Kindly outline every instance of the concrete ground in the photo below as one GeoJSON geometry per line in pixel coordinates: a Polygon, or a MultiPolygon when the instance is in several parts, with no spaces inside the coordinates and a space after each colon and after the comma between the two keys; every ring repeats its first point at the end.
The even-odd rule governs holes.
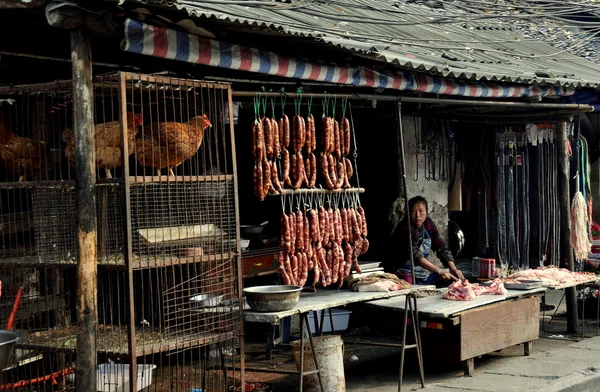
{"type": "MultiPolygon", "coordinates": [[[[548,323],[552,312],[546,312],[543,335],[534,343],[530,357],[523,356],[523,346],[515,346],[475,359],[475,377],[464,377],[462,366],[443,363],[425,362],[425,392],[476,391],[540,391],[544,392],[559,391],[600,391],[600,337],[595,337],[596,329],[595,315],[587,308],[587,321],[583,326],[586,338],[581,342],[581,335],[574,337],[566,335],[564,300],[552,321],[548,323]]],[[[367,391],[371,392],[398,391],[399,349],[357,345],[345,343],[344,360],[346,391],[351,392],[367,391]]],[[[264,343],[255,337],[253,342],[247,342],[246,365],[283,370],[295,370],[296,366],[290,351],[279,351],[274,353],[273,359],[266,361],[264,354],[264,343]]],[[[341,336],[347,341],[370,334],[369,340],[374,341],[372,331],[374,326],[398,330],[395,321],[367,315],[359,318],[363,321],[351,319],[351,330],[341,336]]],[[[296,375],[287,375],[247,372],[246,381],[266,382],[272,385],[273,391],[298,391],[298,379],[296,375]]],[[[408,391],[421,389],[414,355],[407,354],[403,390],[408,391]]],[[[563,291],[549,291],[546,300],[548,304],[558,305],[563,291]]]]}

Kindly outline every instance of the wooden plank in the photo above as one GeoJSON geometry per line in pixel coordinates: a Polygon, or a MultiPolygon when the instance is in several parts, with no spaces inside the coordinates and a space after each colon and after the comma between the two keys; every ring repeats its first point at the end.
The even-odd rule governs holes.
{"type": "MultiPolygon", "coordinates": [[[[444,299],[442,295],[433,296],[417,299],[418,308],[420,316],[432,318],[447,318],[465,311],[490,304],[504,301],[508,299],[546,292],[546,288],[538,288],[530,290],[508,290],[507,296],[491,295],[482,295],[470,301],[455,301],[444,299]]],[[[400,311],[404,311],[404,297],[396,297],[388,299],[370,302],[369,306],[400,311]]],[[[442,289],[442,294],[447,289],[442,289]]]]}
{"type": "Polygon", "coordinates": [[[319,290],[315,293],[301,293],[299,301],[294,309],[278,312],[257,312],[249,310],[244,312],[244,319],[248,322],[256,322],[276,324],[284,317],[290,316],[315,310],[317,311],[334,307],[344,306],[353,303],[364,302],[406,295],[411,292],[422,290],[430,290],[435,288],[435,286],[414,286],[409,289],[396,291],[382,292],[362,292],[340,291],[327,289],[319,290]]]}
{"type": "Polygon", "coordinates": [[[534,340],[539,337],[539,313],[540,299],[536,297],[530,297],[490,305],[467,311],[461,314],[460,330],[461,334],[461,342],[460,359],[465,360],[514,345],[534,340]]]}

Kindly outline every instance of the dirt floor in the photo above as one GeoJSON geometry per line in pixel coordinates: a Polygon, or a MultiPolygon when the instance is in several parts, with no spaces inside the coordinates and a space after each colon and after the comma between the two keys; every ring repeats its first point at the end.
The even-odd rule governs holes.
{"type": "MultiPolygon", "coordinates": [[[[372,392],[397,390],[399,369],[399,349],[393,348],[366,346],[344,343],[344,362],[346,390],[350,392],[368,390],[372,392]]],[[[352,308],[353,312],[350,321],[350,328],[341,334],[343,340],[365,340],[376,341],[387,340],[401,331],[399,316],[392,314],[372,311],[359,305],[352,308]]],[[[560,348],[580,339],[581,335],[569,337],[566,333],[566,309],[563,301],[558,310],[555,317],[551,320],[554,310],[547,312],[544,319],[540,316],[540,338],[533,345],[532,354],[560,348]]],[[[261,332],[249,330],[246,346],[246,366],[284,370],[296,370],[296,365],[290,351],[286,349],[275,350],[272,360],[265,360],[265,341],[260,338],[261,332]]],[[[430,384],[449,379],[464,377],[462,364],[440,363],[425,357],[425,383],[430,384]]],[[[273,391],[298,391],[298,375],[286,375],[262,373],[246,371],[247,382],[265,382],[271,385],[273,391]]],[[[523,346],[515,346],[476,359],[474,372],[493,369],[506,357],[523,356],[523,346]]],[[[408,352],[406,359],[403,390],[417,390],[420,386],[416,357],[413,352],[408,352]]],[[[588,307],[586,321],[583,325],[586,337],[596,336],[595,310],[588,307]]],[[[564,291],[549,291],[546,298],[548,304],[558,305],[564,291]]]]}

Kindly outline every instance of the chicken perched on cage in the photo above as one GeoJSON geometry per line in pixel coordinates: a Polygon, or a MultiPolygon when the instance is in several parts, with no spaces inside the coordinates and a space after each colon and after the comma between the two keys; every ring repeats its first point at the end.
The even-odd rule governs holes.
{"type": "Polygon", "coordinates": [[[145,126],[143,133],[136,139],[136,156],[138,160],[143,166],[155,168],[160,176],[160,170],[165,167],[169,170],[169,175],[174,175],[173,168],[179,165],[196,154],[202,142],[205,130],[212,125],[206,114],[200,116],[196,116],[186,123],[172,122],[156,122],[145,126]]]}
{"type": "MultiPolygon", "coordinates": [[[[122,153],[121,149],[122,141],[122,133],[119,120],[95,125],[96,159],[97,168],[105,170],[106,178],[112,178],[111,169],[121,166],[122,162],[122,153]]],[[[128,149],[130,156],[133,152],[135,138],[139,130],[138,126],[142,125],[142,114],[135,114],[132,112],[127,112],[127,137],[128,149]]],[[[62,135],[63,140],[67,143],[65,150],[65,155],[71,166],[75,166],[75,146],[74,133],[72,129],[66,129],[62,135]]]]}
{"type": "Polygon", "coordinates": [[[25,181],[28,178],[41,177],[42,173],[42,167],[47,163],[46,159],[45,142],[18,136],[9,129],[2,116],[0,116],[0,160],[8,170],[19,177],[19,182],[25,181]]]}

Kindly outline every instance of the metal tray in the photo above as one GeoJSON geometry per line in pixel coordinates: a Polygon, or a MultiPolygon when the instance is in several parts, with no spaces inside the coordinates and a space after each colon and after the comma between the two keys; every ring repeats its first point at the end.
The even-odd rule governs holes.
{"type": "Polygon", "coordinates": [[[508,282],[504,283],[504,285],[506,289],[517,290],[529,290],[542,287],[543,285],[542,281],[523,281],[521,282],[514,283],[508,282]]]}

